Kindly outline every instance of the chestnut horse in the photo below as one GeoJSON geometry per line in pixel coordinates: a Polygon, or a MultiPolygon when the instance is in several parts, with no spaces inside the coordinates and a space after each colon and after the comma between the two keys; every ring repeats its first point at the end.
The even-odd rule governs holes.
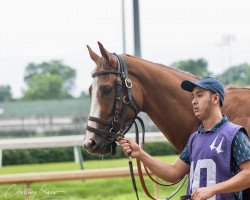
{"type": "MultiPolygon", "coordinates": [[[[189,73],[169,67],[144,60],[140,58],[128,55],[119,56],[110,53],[98,42],[99,47],[102,57],[98,55],[87,45],[91,59],[96,63],[93,75],[94,79],[90,88],[91,102],[90,117],[88,121],[84,143],[84,147],[91,153],[103,155],[112,152],[112,142],[107,142],[109,138],[109,133],[119,131],[115,130],[110,131],[111,123],[121,123],[121,117],[126,122],[133,122],[138,112],[145,112],[151,119],[165,136],[174,146],[179,152],[182,151],[189,137],[199,126],[200,122],[195,116],[193,111],[191,102],[192,98],[191,93],[185,91],[181,89],[180,85],[183,80],[189,80],[194,81],[200,78],[189,73]],[[127,72],[127,76],[124,80],[125,83],[119,91],[119,95],[117,97],[117,77],[125,72],[117,72],[121,64],[125,65],[127,72]],[[122,116],[122,112],[126,101],[133,102],[126,110],[126,117],[122,116]],[[119,104],[116,118],[112,113],[114,109],[114,105],[119,104]],[[126,93],[131,93],[131,98],[122,101],[123,97],[127,99],[126,93]],[[102,137],[102,133],[107,134],[107,137],[102,137]]],[[[225,101],[222,109],[223,114],[227,115],[230,121],[244,126],[250,134],[250,107],[248,104],[250,97],[250,89],[244,88],[230,88],[225,91],[225,101]]]]}

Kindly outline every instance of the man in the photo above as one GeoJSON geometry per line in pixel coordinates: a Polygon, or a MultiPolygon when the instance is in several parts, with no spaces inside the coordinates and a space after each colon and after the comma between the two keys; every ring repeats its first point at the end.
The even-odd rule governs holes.
{"type": "Polygon", "coordinates": [[[194,114],[202,123],[197,132],[193,133],[190,137],[188,143],[179,157],[174,164],[168,164],[161,161],[157,160],[144,151],[133,141],[124,139],[119,142],[126,155],[130,154],[133,157],[137,158],[147,166],[154,174],[167,181],[174,182],[182,178],[189,173],[189,181],[187,190],[187,194],[191,194],[192,200],[204,200],[208,199],[213,200],[229,200],[233,199],[240,200],[250,200],[249,196],[243,198],[243,190],[250,187],[250,143],[245,129],[241,126],[232,123],[228,121],[227,117],[222,115],[221,110],[224,99],[224,89],[222,85],[217,79],[210,77],[206,77],[193,83],[187,80],[183,81],[181,85],[182,89],[192,93],[193,98],[192,103],[194,114]]]}

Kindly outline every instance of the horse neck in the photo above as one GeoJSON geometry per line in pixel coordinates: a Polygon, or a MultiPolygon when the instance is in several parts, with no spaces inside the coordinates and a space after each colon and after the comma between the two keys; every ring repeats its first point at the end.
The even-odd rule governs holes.
{"type": "Polygon", "coordinates": [[[137,58],[128,56],[126,60],[127,62],[129,72],[132,80],[139,89],[142,99],[142,111],[146,113],[156,125],[164,134],[171,143],[175,146],[178,151],[182,150],[190,134],[196,130],[199,123],[193,113],[191,102],[191,97],[190,93],[183,91],[180,86],[181,82],[186,79],[189,80],[194,80],[197,78],[190,74],[171,68],[161,65],[153,63],[137,58]]]}

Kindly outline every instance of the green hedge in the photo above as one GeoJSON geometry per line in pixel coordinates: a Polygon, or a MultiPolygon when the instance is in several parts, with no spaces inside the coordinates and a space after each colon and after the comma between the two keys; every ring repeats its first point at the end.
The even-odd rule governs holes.
{"type": "Polygon", "coordinates": [[[26,164],[39,163],[60,162],[71,161],[74,159],[73,156],[73,148],[68,147],[66,148],[52,148],[32,149],[11,150],[4,150],[3,153],[3,165],[9,165],[26,164]]]}
{"type": "MultiPolygon", "coordinates": [[[[26,164],[39,163],[62,162],[73,161],[74,157],[73,148],[69,147],[64,147],[66,148],[49,148],[35,149],[13,150],[4,150],[3,153],[3,165],[11,165],[26,164]]],[[[145,149],[149,154],[154,155],[170,155],[177,154],[177,152],[170,143],[160,142],[156,142],[158,143],[149,143],[145,144],[145,149]]],[[[89,154],[82,146],[81,151],[82,149],[83,159],[86,160],[99,160],[100,156],[89,154]]],[[[123,158],[124,156],[123,152],[122,152],[120,147],[118,145],[117,150],[117,152],[115,156],[107,155],[109,156],[105,156],[101,159],[108,159],[123,158]]]]}

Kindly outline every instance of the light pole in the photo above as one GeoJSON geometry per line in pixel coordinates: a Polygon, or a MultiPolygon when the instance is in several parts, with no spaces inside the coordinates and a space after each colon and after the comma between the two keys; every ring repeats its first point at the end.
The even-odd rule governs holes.
{"type": "Polygon", "coordinates": [[[231,67],[232,63],[232,50],[231,43],[235,41],[236,41],[236,37],[233,35],[227,34],[229,35],[224,35],[222,38],[222,42],[217,44],[216,45],[216,46],[220,46],[221,47],[221,51],[222,67],[223,68],[225,67],[224,64],[225,66],[224,57],[224,50],[223,52],[224,47],[228,47],[227,52],[226,51],[225,56],[227,59],[226,68],[227,67],[231,67]]]}
{"type": "Polygon", "coordinates": [[[126,51],[126,31],[125,16],[125,6],[124,1],[126,0],[122,0],[122,36],[123,48],[123,52],[125,55],[126,51]]]}
{"type": "Polygon", "coordinates": [[[228,46],[228,66],[231,67],[232,61],[232,52],[231,43],[235,41],[236,41],[236,39],[234,35],[224,35],[223,38],[223,44],[224,42],[225,46],[228,46]]]}
{"type": "Polygon", "coordinates": [[[141,57],[141,52],[140,35],[140,27],[139,10],[139,0],[133,0],[133,6],[134,22],[134,55],[140,57],[141,57]]]}

